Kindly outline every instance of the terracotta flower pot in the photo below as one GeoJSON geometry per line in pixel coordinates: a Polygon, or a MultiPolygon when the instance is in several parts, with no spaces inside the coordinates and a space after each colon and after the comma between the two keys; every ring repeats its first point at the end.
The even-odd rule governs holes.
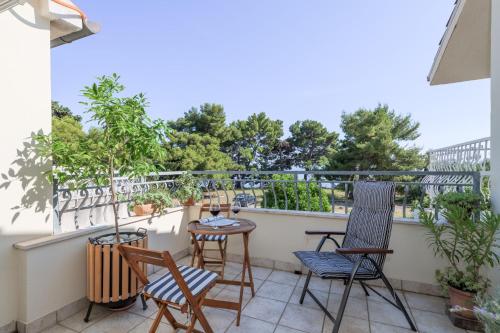
{"type": "Polygon", "coordinates": [[[455,313],[463,317],[471,319],[475,319],[475,316],[472,310],[474,305],[474,301],[476,294],[474,293],[463,291],[450,286],[448,291],[449,295],[450,305],[452,308],[456,306],[467,309],[470,309],[470,311],[458,311],[455,313]]]}
{"type": "Polygon", "coordinates": [[[151,204],[145,204],[141,205],[135,205],[133,210],[136,216],[142,216],[149,215],[153,214],[154,210],[153,205],[151,204]]]}
{"type": "Polygon", "coordinates": [[[182,204],[185,206],[193,206],[195,205],[195,201],[193,197],[191,197],[182,204]]]}

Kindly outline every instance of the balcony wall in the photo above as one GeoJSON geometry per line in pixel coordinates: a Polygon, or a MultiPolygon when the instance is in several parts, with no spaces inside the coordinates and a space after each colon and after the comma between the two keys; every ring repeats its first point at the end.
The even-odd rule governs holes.
{"type": "MultiPolygon", "coordinates": [[[[88,238],[114,231],[111,225],[99,226],[23,242],[16,244],[19,261],[19,275],[20,283],[18,291],[20,327],[38,328],[47,327],[85,307],[86,285],[86,256],[85,245],[88,238]]],[[[319,241],[318,237],[305,236],[304,230],[344,230],[347,220],[345,216],[321,213],[292,212],[258,209],[244,209],[238,216],[242,218],[248,218],[256,222],[257,226],[250,239],[250,249],[253,265],[292,271],[302,269],[291,252],[297,250],[314,249],[319,241]]],[[[425,230],[416,223],[395,221],[390,246],[396,252],[386,260],[385,272],[393,281],[396,288],[433,294],[440,292],[434,281],[434,270],[444,266],[444,262],[435,258],[425,242],[425,230]]],[[[186,255],[191,247],[189,236],[186,231],[188,221],[198,218],[199,206],[175,210],[159,218],[134,218],[122,219],[122,230],[134,230],[141,226],[148,229],[150,248],[168,250],[177,257],[186,255]]],[[[242,242],[238,236],[232,236],[229,241],[228,253],[231,260],[241,260],[242,242]]],[[[72,221],[74,216],[68,213],[64,218],[72,221]]]]}

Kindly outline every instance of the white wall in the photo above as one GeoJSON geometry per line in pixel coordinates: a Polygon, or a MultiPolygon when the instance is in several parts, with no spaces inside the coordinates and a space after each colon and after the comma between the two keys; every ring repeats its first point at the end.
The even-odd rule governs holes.
{"type": "Polygon", "coordinates": [[[33,131],[42,130],[46,132],[50,131],[50,101],[51,97],[50,84],[50,29],[48,20],[40,15],[47,4],[46,0],[32,0],[21,6],[17,6],[11,10],[0,13],[0,107],[3,119],[0,123],[0,155],[0,174],[10,175],[5,179],[0,180],[0,216],[0,286],[0,328],[17,319],[18,305],[18,264],[12,244],[19,241],[50,234],[52,230],[51,207],[49,206],[36,213],[33,208],[20,210],[11,208],[20,205],[22,201],[47,203],[46,199],[50,199],[52,189],[41,180],[41,166],[26,164],[21,171],[24,178],[36,177],[32,179],[39,187],[39,191],[27,193],[15,175],[19,168],[11,164],[18,158],[16,149],[23,149],[23,144],[33,131]],[[16,212],[21,212],[15,221],[11,220],[16,212]],[[7,189],[4,182],[12,181],[7,189]],[[30,198],[24,195],[30,193],[30,198]],[[13,173],[9,174],[11,167],[13,173]]]}
{"type": "MultiPolygon", "coordinates": [[[[500,214],[500,1],[492,1],[492,16],[491,39],[491,119],[490,123],[491,129],[491,142],[492,146],[491,159],[491,177],[492,203],[496,212],[500,214]]],[[[496,286],[500,285],[500,269],[498,266],[490,276],[496,286]]]]}
{"type": "MultiPolygon", "coordinates": [[[[40,239],[39,246],[32,247],[34,242],[26,242],[17,246],[22,247],[28,246],[28,249],[18,250],[21,267],[20,278],[22,282],[20,289],[20,295],[18,321],[25,323],[30,323],[62,308],[67,305],[86,297],[86,244],[89,237],[94,237],[101,234],[113,232],[114,228],[92,234],[81,235],[77,237],[45,245],[40,239]]],[[[187,225],[189,221],[189,216],[182,209],[153,219],[145,218],[132,218],[133,223],[121,227],[122,231],[134,231],[141,226],[148,230],[149,239],[148,244],[149,248],[159,250],[168,250],[173,255],[187,250],[189,242],[188,240],[187,225]]],[[[49,240],[55,236],[45,239],[49,240]]]]}
{"type": "Polygon", "coordinates": [[[492,178],[491,176],[492,196],[493,203],[496,211],[500,213],[500,3],[497,1],[492,1],[492,17],[491,40],[491,123],[491,139],[492,143],[491,164],[492,178]]]}

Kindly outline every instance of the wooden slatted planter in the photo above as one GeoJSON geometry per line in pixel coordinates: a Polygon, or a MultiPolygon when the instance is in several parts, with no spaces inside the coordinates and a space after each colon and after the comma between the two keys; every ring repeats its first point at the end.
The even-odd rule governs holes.
{"type": "MultiPolygon", "coordinates": [[[[114,233],[100,236],[96,238],[89,238],[89,243],[87,243],[87,297],[90,302],[90,304],[85,321],[88,321],[92,308],[93,304],[101,304],[113,309],[125,309],[134,304],[137,296],[140,293],[142,286],[136,275],[121,256],[119,252],[114,233]]],[[[142,248],[148,248],[148,237],[145,229],[140,229],[136,232],[120,232],[121,243],[142,248]]],[[[147,273],[147,265],[144,263],[143,270],[147,273]]]]}

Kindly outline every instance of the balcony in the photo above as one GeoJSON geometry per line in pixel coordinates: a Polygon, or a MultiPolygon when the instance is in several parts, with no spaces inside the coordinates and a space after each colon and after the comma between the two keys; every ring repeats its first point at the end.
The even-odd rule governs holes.
{"type": "MultiPolygon", "coordinates": [[[[298,305],[297,296],[303,285],[305,271],[293,255],[292,251],[315,249],[320,236],[305,235],[304,231],[313,229],[341,231],[345,230],[352,199],[349,191],[354,179],[391,179],[396,181],[398,190],[393,228],[389,247],[395,252],[387,257],[384,271],[400,294],[421,332],[466,332],[453,327],[445,313],[445,302],[435,281],[435,270],[446,266],[445,261],[436,257],[425,241],[426,231],[415,218],[410,204],[413,199],[420,200],[426,195],[446,191],[480,190],[481,174],[477,172],[344,172],[337,173],[319,172],[289,172],[286,179],[273,177],[274,172],[193,172],[199,177],[205,201],[232,202],[239,193],[255,198],[237,216],[253,220],[258,226],[250,235],[250,254],[256,280],[256,297],[252,299],[246,294],[241,327],[235,328],[235,311],[205,308],[208,320],[216,332],[329,332],[332,328],[331,321],[323,315],[309,298],[302,307],[298,305]],[[287,195],[287,189],[308,194],[306,203],[297,210],[293,195],[287,195]]],[[[143,311],[139,304],[125,312],[114,313],[99,307],[87,325],[83,320],[88,302],[86,298],[86,255],[85,248],[88,238],[111,232],[113,220],[108,189],[90,187],[84,190],[74,191],[58,187],[54,201],[54,235],[14,244],[21,264],[19,279],[23,282],[20,292],[23,321],[17,324],[20,331],[73,332],[146,332],[156,312],[152,303],[147,311],[143,311]]],[[[148,230],[150,248],[169,251],[178,262],[187,263],[192,246],[187,231],[187,223],[198,218],[200,205],[170,208],[161,216],[134,216],[127,208],[131,195],[153,188],[175,188],[179,172],[161,174],[138,180],[117,179],[122,200],[119,208],[121,231],[133,231],[141,227],[148,230]]],[[[365,297],[360,286],[356,286],[350,299],[341,332],[406,332],[408,328],[401,313],[376,295],[365,297]]],[[[329,309],[335,309],[340,301],[341,284],[316,278],[312,284],[329,309]]],[[[240,273],[243,252],[241,238],[232,235],[229,239],[227,273],[229,278],[236,279],[240,273]]],[[[228,299],[238,296],[233,286],[217,287],[210,293],[217,298],[228,299]]],[[[154,277],[162,273],[150,267],[149,273],[154,277]]],[[[171,332],[168,324],[162,323],[163,332],[171,332]]],[[[373,283],[374,288],[384,293],[380,283],[373,283]]]]}

